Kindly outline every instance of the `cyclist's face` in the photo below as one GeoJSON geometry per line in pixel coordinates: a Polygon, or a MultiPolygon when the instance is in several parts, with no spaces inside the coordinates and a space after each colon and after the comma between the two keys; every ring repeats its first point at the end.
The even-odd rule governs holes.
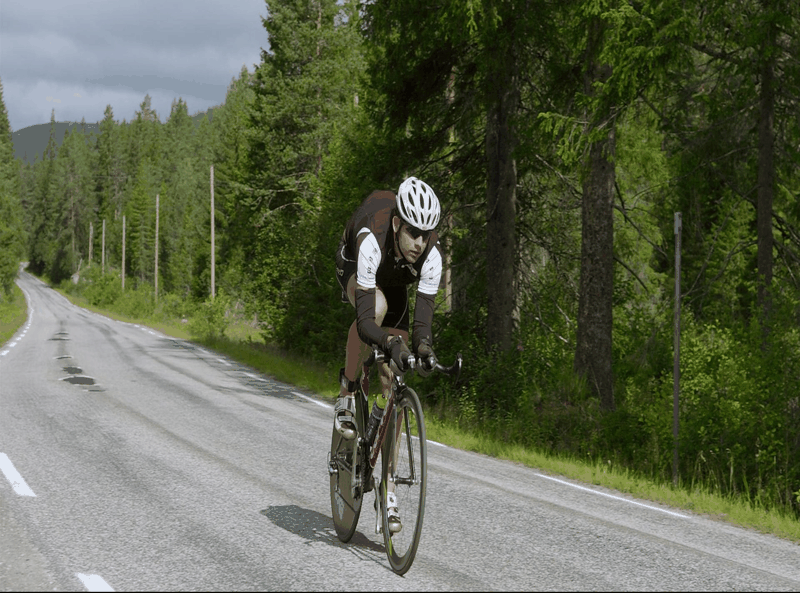
{"type": "Polygon", "coordinates": [[[431,231],[421,231],[408,225],[400,220],[398,217],[394,217],[393,221],[400,253],[407,261],[413,264],[417,261],[424,251],[427,246],[431,231]]]}

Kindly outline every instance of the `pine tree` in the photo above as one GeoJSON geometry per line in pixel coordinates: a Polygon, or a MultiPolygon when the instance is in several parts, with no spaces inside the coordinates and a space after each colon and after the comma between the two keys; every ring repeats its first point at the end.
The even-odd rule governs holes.
{"type": "Polygon", "coordinates": [[[54,109],[51,114],[49,139],[41,161],[34,163],[34,186],[29,207],[26,212],[26,225],[29,230],[28,252],[30,268],[34,273],[43,274],[48,271],[54,259],[56,252],[54,238],[57,229],[58,205],[53,202],[51,186],[54,180],[54,172],[57,153],[57,145],[55,137],[55,114],[54,109]]]}
{"type": "Polygon", "coordinates": [[[263,20],[270,40],[270,51],[263,51],[261,63],[254,73],[252,84],[254,99],[251,114],[246,174],[238,200],[230,237],[241,250],[242,260],[253,283],[252,290],[259,303],[260,313],[274,329],[281,324],[288,293],[302,287],[301,279],[296,277],[296,270],[312,270],[306,263],[314,248],[303,243],[311,238],[311,229],[320,210],[320,180],[328,144],[341,118],[346,117],[358,88],[360,42],[357,38],[355,2],[341,5],[333,0],[282,0],[268,3],[268,17],[263,20]]]}
{"type": "Polygon", "coordinates": [[[13,156],[13,148],[11,130],[6,109],[3,98],[3,87],[0,81],[0,298],[5,294],[6,298],[11,298],[12,285],[16,277],[23,250],[24,235],[22,225],[22,215],[20,199],[20,166],[13,156]]]}

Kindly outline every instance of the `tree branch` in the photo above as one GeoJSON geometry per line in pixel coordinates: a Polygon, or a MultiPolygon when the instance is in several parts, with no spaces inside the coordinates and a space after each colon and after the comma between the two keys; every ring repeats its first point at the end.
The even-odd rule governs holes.
{"type": "Polygon", "coordinates": [[[626,269],[642,286],[648,295],[650,294],[650,291],[643,281],[639,277],[627,264],[615,255],[614,256],[614,261],[618,263],[626,269]]]}
{"type": "Polygon", "coordinates": [[[621,204],[621,207],[615,204],[614,203],[614,208],[622,213],[626,221],[639,233],[640,237],[650,244],[654,249],[666,258],[668,255],[662,248],[649,239],[628,215],[625,206],[621,190],[617,182],[615,180],[615,188],[621,204]]]}

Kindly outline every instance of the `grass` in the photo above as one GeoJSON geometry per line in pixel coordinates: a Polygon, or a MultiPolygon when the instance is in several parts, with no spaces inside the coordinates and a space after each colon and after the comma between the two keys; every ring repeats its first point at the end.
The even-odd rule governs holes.
{"type": "Polygon", "coordinates": [[[5,295],[0,296],[0,346],[6,343],[26,321],[27,317],[27,304],[24,295],[18,286],[14,283],[12,291],[11,300],[5,295]]]}
{"type": "MultiPolygon", "coordinates": [[[[700,485],[680,485],[676,487],[670,482],[655,482],[635,475],[628,470],[602,461],[589,462],[564,456],[548,455],[459,428],[455,423],[441,419],[429,412],[426,423],[428,438],[449,446],[519,463],[548,473],[615,490],[640,498],[686,510],[800,543],[800,522],[790,514],[767,509],[760,503],[718,494],[708,487],[700,485]]],[[[333,369],[311,364],[303,358],[286,353],[263,342],[256,330],[238,322],[227,329],[225,336],[214,339],[194,339],[198,343],[284,382],[312,392],[331,401],[338,393],[337,378],[333,369]]],[[[79,298],[65,294],[73,302],[101,314],[124,321],[145,324],[173,337],[191,339],[185,324],[160,320],[134,320],[89,306],[79,298]]],[[[0,307],[0,344],[14,334],[15,328],[4,339],[3,328],[21,325],[27,317],[23,299],[19,312],[8,317],[18,321],[6,322],[6,311],[0,307]]]]}

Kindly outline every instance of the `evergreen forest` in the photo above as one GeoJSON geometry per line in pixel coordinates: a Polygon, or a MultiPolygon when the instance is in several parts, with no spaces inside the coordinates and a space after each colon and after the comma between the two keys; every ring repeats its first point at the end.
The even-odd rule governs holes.
{"type": "Polygon", "coordinates": [[[32,272],[81,292],[96,306],[116,305],[142,317],[159,310],[178,318],[205,310],[211,332],[233,314],[255,323],[265,341],[329,367],[334,385],[354,310],[341,302],[333,258],[346,220],[373,189],[394,189],[411,174],[429,183],[442,201],[441,237],[445,266],[434,322],[434,348],[444,363],[462,351],[466,367],[458,384],[434,377],[414,380],[430,414],[449,419],[470,430],[543,451],[615,464],[657,481],[696,484],[800,516],[800,3],[790,0],[442,0],[267,0],[263,22],[270,42],[257,65],[233,74],[224,103],[196,124],[182,99],[175,99],[169,114],[156,114],[147,95],[131,121],[118,121],[110,104],[96,134],[76,126],[59,140],[53,131],[43,156],[28,165],[13,156],[8,115],[0,100],[0,298],[8,298],[21,260],[32,272]],[[679,465],[672,467],[676,307],[680,306],[679,465]],[[678,253],[680,299],[675,298],[678,253]]]}

